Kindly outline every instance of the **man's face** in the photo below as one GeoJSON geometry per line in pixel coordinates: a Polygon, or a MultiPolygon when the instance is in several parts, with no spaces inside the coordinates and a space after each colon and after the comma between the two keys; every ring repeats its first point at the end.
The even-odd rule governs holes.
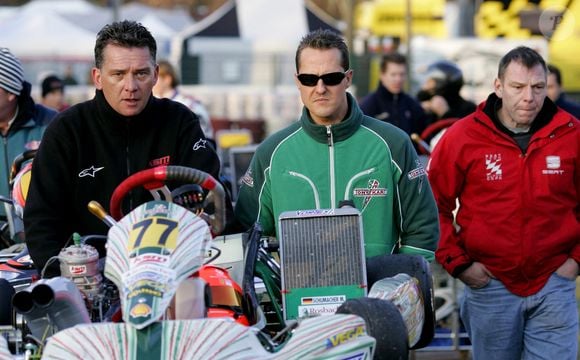
{"type": "Polygon", "coordinates": [[[532,123],[542,108],[547,91],[546,88],[546,73],[543,67],[539,64],[529,69],[518,62],[511,62],[506,69],[503,79],[496,79],[494,85],[496,95],[502,99],[502,106],[498,114],[500,119],[507,127],[514,128],[528,128],[532,123]]]}
{"type": "Polygon", "coordinates": [[[45,95],[42,102],[44,105],[54,109],[59,110],[61,109],[64,103],[64,94],[62,90],[57,89],[50,92],[45,95]]]}
{"type": "MultiPolygon", "coordinates": [[[[305,106],[309,111],[314,122],[320,125],[328,125],[341,122],[344,118],[348,110],[348,104],[346,94],[346,89],[350,86],[352,79],[352,71],[348,70],[345,77],[338,85],[325,85],[320,78],[315,86],[303,86],[295,75],[295,82],[300,92],[301,99],[305,106]]],[[[311,74],[320,76],[326,74],[345,71],[341,65],[341,52],[337,49],[320,49],[306,48],[301,51],[299,62],[299,70],[298,74],[311,74]]]]}
{"type": "Polygon", "coordinates": [[[393,94],[398,94],[402,92],[404,84],[406,80],[407,72],[405,64],[400,64],[391,62],[387,64],[386,71],[380,74],[380,80],[382,84],[387,90],[393,94]]]}
{"type": "Polygon", "coordinates": [[[146,105],[151,95],[152,89],[157,80],[158,74],[158,67],[154,62],[147,47],[137,48],[138,47],[127,48],[115,45],[107,45],[103,52],[103,61],[101,69],[93,68],[92,72],[93,80],[97,89],[102,90],[106,100],[115,111],[124,116],[134,116],[142,112],[146,105]]]}
{"type": "Polygon", "coordinates": [[[9,120],[8,116],[12,116],[12,113],[16,107],[17,100],[17,96],[7,91],[0,87],[0,120],[4,120],[8,121],[9,120]]]}
{"type": "Polygon", "coordinates": [[[561,90],[561,86],[557,83],[556,76],[556,75],[549,73],[547,77],[547,95],[551,100],[555,102],[558,98],[560,96],[561,90]]]}

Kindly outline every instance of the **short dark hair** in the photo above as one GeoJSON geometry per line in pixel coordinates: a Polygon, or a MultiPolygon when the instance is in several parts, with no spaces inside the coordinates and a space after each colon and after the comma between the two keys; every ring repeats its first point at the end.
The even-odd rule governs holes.
{"type": "Polygon", "coordinates": [[[562,85],[561,78],[561,73],[559,69],[559,68],[552,64],[548,64],[547,66],[549,74],[553,74],[555,77],[557,83],[560,87],[562,85]]]}
{"type": "Polygon", "coordinates": [[[178,75],[174,67],[169,61],[165,60],[161,60],[158,62],[159,68],[159,76],[165,75],[171,77],[171,84],[170,84],[172,88],[176,88],[180,83],[178,75]]]}
{"type": "Polygon", "coordinates": [[[498,78],[502,79],[505,74],[506,70],[510,63],[515,62],[519,63],[529,69],[539,64],[541,65],[547,76],[547,69],[546,64],[543,58],[534,50],[528,47],[524,46],[520,46],[511,50],[501,58],[498,69],[498,78]]]}
{"type": "Polygon", "coordinates": [[[407,66],[406,65],[406,57],[403,55],[399,53],[393,52],[394,53],[385,54],[382,58],[381,62],[381,66],[380,68],[382,73],[384,73],[387,69],[387,67],[389,63],[393,63],[403,65],[407,66]]]}
{"type": "Polygon", "coordinates": [[[135,47],[148,47],[153,64],[156,62],[157,45],[155,40],[151,33],[140,23],[134,21],[124,20],[123,21],[111,23],[104,26],[98,33],[94,49],[95,65],[97,68],[101,68],[103,61],[103,52],[105,47],[110,44],[128,48],[135,47]]]}
{"type": "Polygon", "coordinates": [[[337,48],[341,54],[341,65],[345,71],[350,68],[349,57],[349,50],[342,36],[333,31],[326,29],[320,29],[318,30],[314,30],[303,37],[297,49],[295,59],[296,71],[299,72],[299,59],[302,51],[306,48],[322,49],[323,50],[337,48]]]}
{"type": "Polygon", "coordinates": [[[58,77],[54,75],[48,75],[41,83],[41,97],[44,98],[48,95],[47,94],[51,93],[55,91],[59,91],[64,93],[64,82],[58,77]]]}

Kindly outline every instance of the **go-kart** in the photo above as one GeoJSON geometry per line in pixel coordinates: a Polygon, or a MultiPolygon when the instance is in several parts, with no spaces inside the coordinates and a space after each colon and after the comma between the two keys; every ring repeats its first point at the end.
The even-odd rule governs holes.
{"type": "MultiPolygon", "coordinates": [[[[12,305],[25,319],[33,341],[24,341],[29,354],[44,358],[89,359],[159,359],[172,358],[195,359],[369,359],[373,358],[406,359],[409,347],[407,324],[391,297],[401,286],[382,292],[375,298],[365,297],[344,301],[333,315],[325,316],[310,316],[289,320],[284,315],[279,263],[271,254],[258,224],[244,236],[241,286],[223,268],[209,264],[208,253],[212,252],[212,238],[223,230],[225,216],[224,195],[221,184],[202,171],[175,166],[165,166],[136,173],[121,183],[112,196],[109,216],[97,203],[90,206],[92,212],[110,226],[107,238],[107,254],[104,267],[105,282],[110,281],[109,286],[101,285],[93,292],[98,272],[86,277],[83,273],[98,266],[98,261],[87,264],[61,262],[61,273],[80,275],[38,281],[13,296],[12,305]],[[199,185],[209,193],[207,197],[213,204],[213,215],[183,207],[187,201],[175,201],[165,182],[182,182],[199,185]],[[120,204],[127,193],[140,185],[151,191],[154,200],[141,205],[123,216],[120,204]],[[257,295],[255,276],[263,278],[264,292],[257,295]]],[[[415,281],[395,281],[398,285],[407,286],[420,300],[413,303],[415,309],[425,310],[413,347],[425,346],[432,336],[432,311],[429,268],[423,259],[400,255],[386,267],[384,259],[370,259],[368,264],[368,287],[403,272],[410,273],[415,281]]],[[[68,255],[91,254],[90,246],[81,238],[72,248],[62,250],[68,255]]],[[[0,358],[12,358],[5,341],[0,336],[0,358]]]]}

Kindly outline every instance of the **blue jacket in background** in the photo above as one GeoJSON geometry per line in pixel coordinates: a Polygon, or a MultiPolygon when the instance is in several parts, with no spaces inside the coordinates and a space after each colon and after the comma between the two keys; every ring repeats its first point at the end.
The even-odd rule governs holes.
{"type": "MultiPolygon", "coordinates": [[[[28,82],[24,82],[23,88],[18,100],[18,113],[14,121],[5,135],[0,134],[2,141],[2,146],[0,146],[0,195],[10,197],[9,190],[9,179],[11,166],[15,157],[27,150],[37,148],[46,127],[49,122],[53,119],[57,112],[34,102],[31,96],[31,86],[28,82]]],[[[4,207],[0,205],[0,216],[5,214],[4,207]]]]}

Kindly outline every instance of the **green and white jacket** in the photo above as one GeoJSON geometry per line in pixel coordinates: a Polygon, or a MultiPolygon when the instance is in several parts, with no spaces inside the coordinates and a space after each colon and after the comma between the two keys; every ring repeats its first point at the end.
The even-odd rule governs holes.
{"type": "Polygon", "coordinates": [[[351,200],[362,215],[366,257],[397,252],[419,254],[431,261],[439,238],[438,214],[435,201],[425,171],[407,134],[392,125],[364,115],[351,95],[347,93],[349,104],[349,114],[341,123],[327,126],[318,125],[313,122],[307,109],[303,109],[300,121],[270,136],[259,146],[247,172],[243,178],[235,210],[237,219],[246,229],[256,221],[262,225],[265,235],[276,236],[279,216],[283,211],[337,208],[341,200],[351,200]]]}

